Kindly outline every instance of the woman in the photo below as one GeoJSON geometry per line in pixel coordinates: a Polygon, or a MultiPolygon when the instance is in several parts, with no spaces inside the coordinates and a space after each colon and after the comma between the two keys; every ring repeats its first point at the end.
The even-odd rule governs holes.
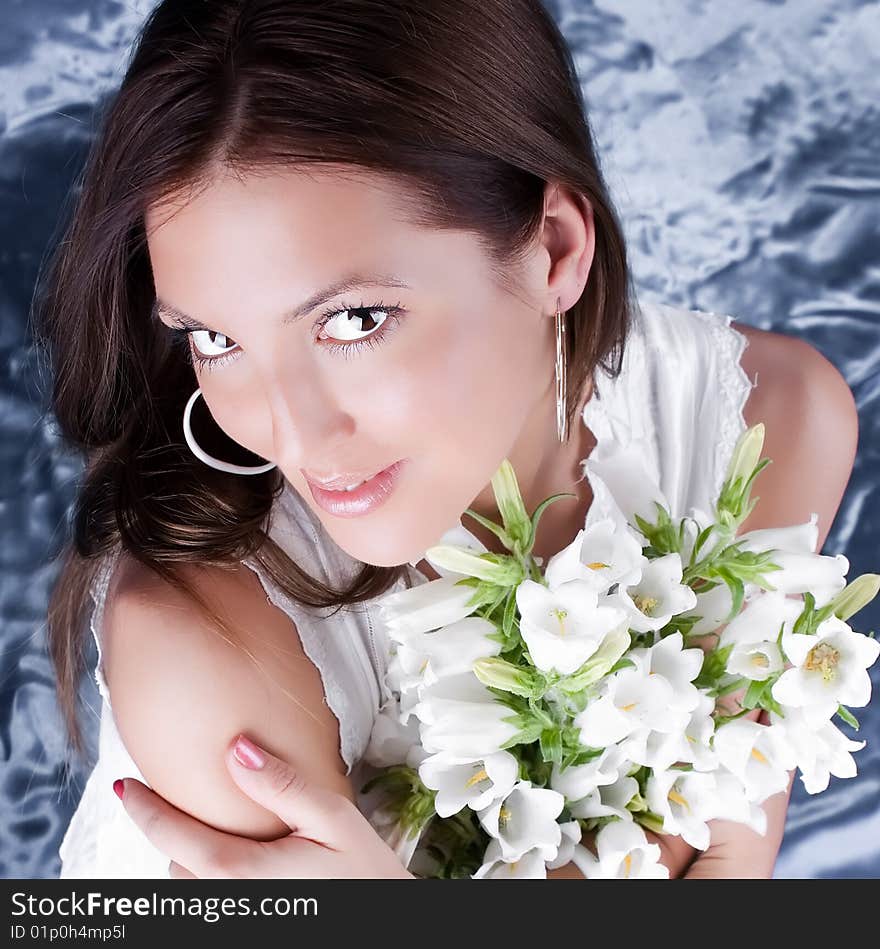
{"type": "MultiPolygon", "coordinates": [[[[710,504],[742,426],[764,421],[772,465],[761,478],[761,503],[743,529],[803,522],[816,510],[823,544],[852,468],[857,432],[853,399],[842,377],[811,346],[716,316],[634,303],[622,234],[599,169],[572,58],[555,24],[537,0],[238,2],[161,2],[148,19],[90,158],[69,229],[56,254],[42,301],[43,335],[54,366],[54,408],[63,431],[89,458],[70,547],[49,608],[50,641],[71,740],[80,749],[75,694],[86,618],[100,650],[95,674],[103,700],[99,759],[62,845],[62,876],[409,876],[356,808],[373,718],[382,702],[388,641],[376,619],[378,596],[436,576],[422,555],[471,508],[493,517],[491,477],[504,457],[513,463],[529,510],[551,493],[573,492],[575,502],[552,505],[542,519],[535,554],[551,555],[602,509],[581,466],[594,450],[640,437],[660,485],[680,509],[710,504]],[[229,744],[241,731],[271,753],[263,769],[239,769],[229,744]],[[317,842],[304,849],[290,827],[309,828],[317,842]],[[121,806],[111,782],[127,777],[121,806]]],[[[671,876],[770,876],[782,834],[787,794],[767,800],[768,834],[715,821],[711,848],[699,856],[679,839],[661,838],[671,876]]],[[[495,537],[476,524],[472,536],[498,550],[495,537]]],[[[572,864],[548,875],[580,876],[572,864]]]]}

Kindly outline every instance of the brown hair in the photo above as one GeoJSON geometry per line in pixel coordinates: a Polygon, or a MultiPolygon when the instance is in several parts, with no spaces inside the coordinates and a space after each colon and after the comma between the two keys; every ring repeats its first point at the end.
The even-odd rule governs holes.
{"type": "MultiPolygon", "coordinates": [[[[589,279],[580,300],[567,312],[568,429],[573,430],[579,399],[596,368],[618,375],[634,304],[622,232],[602,177],[571,52],[554,21],[539,0],[333,0],[164,0],[150,13],[137,38],[121,87],[110,102],[81,176],[81,188],[37,294],[36,335],[48,352],[53,380],[51,403],[63,436],[84,455],[86,466],[48,615],[49,649],[57,674],[60,706],[75,750],[83,748],[76,712],[78,680],[83,670],[88,594],[102,555],[117,545],[196,600],[221,628],[230,631],[175,568],[184,563],[229,567],[252,555],[289,596],[308,606],[341,608],[385,593],[408,568],[364,565],[345,590],[331,589],[302,570],[266,535],[270,508],[284,485],[278,470],[246,478],[210,469],[192,456],[180,433],[183,407],[194,386],[190,362],[151,314],[155,296],[144,231],[144,211],[151,203],[207,185],[217,170],[239,172],[290,164],[347,166],[392,177],[419,225],[466,230],[477,233],[495,272],[510,285],[542,222],[545,184],[552,181],[583,196],[593,209],[597,245],[589,279]]],[[[211,454],[250,465],[260,461],[213,426],[214,436],[198,435],[211,454]]]]}

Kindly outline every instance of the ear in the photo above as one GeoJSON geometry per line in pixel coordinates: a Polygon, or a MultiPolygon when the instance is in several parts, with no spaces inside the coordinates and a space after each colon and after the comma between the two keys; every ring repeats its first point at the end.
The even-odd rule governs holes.
{"type": "Polygon", "coordinates": [[[555,314],[557,303],[563,312],[573,306],[581,296],[588,279],[595,253],[595,231],[592,205],[584,195],[556,182],[548,182],[545,188],[545,203],[541,237],[541,242],[547,253],[549,263],[547,277],[545,312],[555,314]]]}

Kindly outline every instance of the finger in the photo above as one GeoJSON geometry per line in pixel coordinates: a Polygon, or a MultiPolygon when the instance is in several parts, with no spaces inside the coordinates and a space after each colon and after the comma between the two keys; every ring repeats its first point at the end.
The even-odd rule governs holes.
{"type": "Polygon", "coordinates": [[[225,878],[236,875],[235,868],[245,865],[245,858],[257,859],[260,853],[254,847],[254,854],[246,853],[252,841],[217,830],[176,808],[137,779],[127,777],[124,781],[122,801],[127,813],[151,843],[173,861],[189,869],[198,878],[225,878]]]}
{"type": "Polygon", "coordinates": [[[168,871],[169,873],[169,877],[175,879],[197,879],[197,877],[184,867],[172,860],[169,865],[168,871]]]}
{"type": "Polygon", "coordinates": [[[281,818],[295,833],[336,849],[349,836],[357,817],[363,819],[352,802],[340,793],[314,784],[287,762],[276,757],[240,734],[227,750],[225,757],[226,765],[237,785],[252,799],[281,818]]]}

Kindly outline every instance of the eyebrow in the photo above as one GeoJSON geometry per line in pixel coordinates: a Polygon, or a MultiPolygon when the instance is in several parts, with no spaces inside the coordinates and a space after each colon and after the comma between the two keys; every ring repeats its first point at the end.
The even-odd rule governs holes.
{"type": "MultiPolygon", "coordinates": [[[[294,322],[305,316],[324,303],[343,293],[370,287],[378,287],[411,289],[410,285],[394,274],[362,274],[354,273],[346,276],[340,280],[318,291],[295,307],[281,314],[280,321],[282,325],[294,322]]],[[[174,321],[180,329],[209,330],[214,329],[157,297],[153,309],[155,315],[165,315],[174,321]]]]}

